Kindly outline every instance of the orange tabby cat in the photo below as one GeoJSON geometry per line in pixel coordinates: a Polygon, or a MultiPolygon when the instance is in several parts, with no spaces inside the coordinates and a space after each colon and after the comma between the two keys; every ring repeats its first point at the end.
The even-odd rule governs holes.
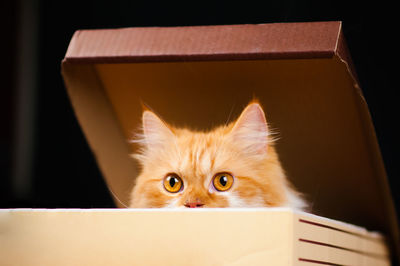
{"type": "Polygon", "coordinates": [[[136,180],[136,184],[132,192],[130,207],[139,208],[214,207],[269,207],[284,206],[302,209],[306,205],[297,192],[293,189],[286,178],[273,145],[263,110],[258,102],[253,101],[244,110],[236,121],[228,125],[219,127],[209,132],[194,132],[187,129],[181,129],[173,127],[167,124],[151,111],[145,110],[143,114],[143,134],[141,138],[133,141],[142,145],[142,150],[133,156],[142,164],[142,171],[136,180]]]}

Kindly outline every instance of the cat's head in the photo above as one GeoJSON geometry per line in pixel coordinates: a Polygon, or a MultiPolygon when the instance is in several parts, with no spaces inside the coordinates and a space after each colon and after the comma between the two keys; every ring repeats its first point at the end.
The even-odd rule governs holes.
{"type": "Polygon", "coordinates": [[[149,110],[143,111],[143,135],[134,141],[138,142],[142,149],[134,156],[141,164],[142,170],[136,181],[132,194],[130,207],[154,207],[158,208],[165,207],[252,207],[287,206],[301,209],[305,204],[291,187],[286,178],[273,145],[273,140],[269,131],[264,113],[259,103],[251,102],[243,111],[236,121],[228,125],[221,126],[209,132],[196,132],[186,129],[181,129],[170,126],[149,110]]]}

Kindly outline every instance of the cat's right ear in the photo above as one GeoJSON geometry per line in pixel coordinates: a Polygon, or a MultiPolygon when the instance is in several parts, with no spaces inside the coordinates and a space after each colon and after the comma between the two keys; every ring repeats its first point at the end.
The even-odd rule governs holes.
{"type": "Polygon", "coordinates": [[[252,102],[244,109],[240,116],[234,124],[230,134],[233,138],[235,142],[242,146],[243,150],[255,154],[265,154],[267,151],[268,143],[269,139],[268,138],[269,132],[264,112],[262,108],[258,102],[252,102]]]}
{"type": "Polygon", "coordinates": [[[170,140],[175,136],[172,131],[166,123],[161,120],[158,116],[151,111],[145,109],[142,116],[142,120],[143,132],[145,140],[147,146],[158,146],[170,140]]]}

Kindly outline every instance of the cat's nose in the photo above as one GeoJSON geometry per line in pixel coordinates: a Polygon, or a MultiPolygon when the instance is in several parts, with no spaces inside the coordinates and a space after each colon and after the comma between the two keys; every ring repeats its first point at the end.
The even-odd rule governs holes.
{"type": "Polygon", "coordinates": [[[186,207],[191,208],[198,208],[203,206],[204,204],[200,202],[187,202],[183,205],[186,207]]]}

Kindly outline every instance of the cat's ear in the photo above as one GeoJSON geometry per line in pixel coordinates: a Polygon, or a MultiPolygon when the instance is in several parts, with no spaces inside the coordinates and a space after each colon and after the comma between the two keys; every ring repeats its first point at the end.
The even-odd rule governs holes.
{"type": "Polygon", "coordinates": [[[234,124],[230,134],[236,143],[240,145],[247,152],[259,154],[267,153],[268,142],[268,138],[269,132],[264,112],[260,104],[256,102],[252,102],[245,108],[239,117],[234,124]]]}
{"type": "Polygon", "coordinates": [[[160,119],[156,114],[148,110],[144,110],[142,117],[142,122],[144,138],[147,146],[156,146],[161,145],[166,142],[170,140],[175,136],[167,124],[160,119]]]}

